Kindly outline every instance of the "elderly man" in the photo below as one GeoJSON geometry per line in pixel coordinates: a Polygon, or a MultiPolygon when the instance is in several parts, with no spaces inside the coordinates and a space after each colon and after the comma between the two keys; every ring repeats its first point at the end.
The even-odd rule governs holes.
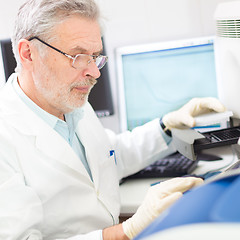
{"type": "Polygon", "coordinates": [[[73,240],[88,239],[126,239],[133,238],[161,213],[167,207],[177,200],[183,192],[202,182],[198,178],[177,178],[157,185],[150,189],[144,201],[135,215],[122,224],[118,224],[120,204],[119,195],[119,179],[135,172],[153,162],[163,153],[170,153],[171,136],[168,136],[172,127],[190,126],[194,125],[193,116],[210,109],[223,112],[224,108],[216,99],[208,98],[192,100],[180,110],[168,114],[160,121],[156,119],[132,131],[117,135],[103,128],[87,100],[90,91],[100,74],[100,70],[107,61],[107,57],[101,55],[102,49],[99,9],[93,0],[27,0],[19,9],[12,40],[14,53],[17,61],[16,73],[12,75],[0,93],[0,235],[0,239],[9,240],[69,239],[73,240]]]}

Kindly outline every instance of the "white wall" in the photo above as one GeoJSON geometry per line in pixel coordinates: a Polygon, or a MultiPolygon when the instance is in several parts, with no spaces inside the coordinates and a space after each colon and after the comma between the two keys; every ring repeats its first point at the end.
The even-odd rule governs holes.
{"type": "MultiPolygon", "coordinates": [[[[213,16],[218,3],[223,2],[228,2],[233,0],[145,0],[97,0],[102,11],[102,14],[105,18],[105,45],[109,58],[109,63],[112,90],[114,101],[115,115],[102,119],[104,126],[108,127],[117,132],[119,131],[117,88],[117,83],[114,56],[114,52],[116,47],[134,44],[171,40],[194,37],[213,35],[215,34],[215,28],[213,16]]],[[[5,1],[1,0],[0,7],[0,38],[10,37],[14,21],[14,17],[20,4],[25,0],[11,0],[5,1]]],[[[0,77],[2,77],[3,71],[0,65],[0,77]]]]}

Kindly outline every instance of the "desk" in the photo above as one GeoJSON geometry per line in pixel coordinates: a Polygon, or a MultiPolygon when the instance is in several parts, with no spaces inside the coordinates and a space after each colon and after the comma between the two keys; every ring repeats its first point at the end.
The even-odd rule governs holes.
{"type": "MultiPolygon", "coordinates": [[[[121,205],[120,216],[124,218],[125,217],[129,217],[134,214],[146,195],[147,191],[151,184],[160,181],[167,180],[167,178],[153,178],[151,179],[138,179],[128,180],[121,185],[120,188],[121,205]]],[[[226,147],[212,148],[213,149],[204,150],[204,153],[214,154],[222,157],[224,160],[214,161],[199,161],[197,169],[192,173],[197,174],[203,174],[209,171],[213,170],[217,170],[221,168],[221,171],[225,170],[232,164],[238,160],[238,159],[231,145],[226,147]]]]}

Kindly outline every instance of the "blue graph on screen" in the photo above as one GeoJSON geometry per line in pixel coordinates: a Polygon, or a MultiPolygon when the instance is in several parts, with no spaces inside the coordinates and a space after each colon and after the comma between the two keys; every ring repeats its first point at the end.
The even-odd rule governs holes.
{"type": "Polygon", "coordinates": [[[151,120],[160,117],[169,112],[177,109],[194,97],[217,97],[217,88],[215,68],[214,53],[213,43],[169,49],[154,51],[131,54],[126,54],[122,56],[122,62],[126,110],[127,122],[127,128],[130,130],[151,120]]]}

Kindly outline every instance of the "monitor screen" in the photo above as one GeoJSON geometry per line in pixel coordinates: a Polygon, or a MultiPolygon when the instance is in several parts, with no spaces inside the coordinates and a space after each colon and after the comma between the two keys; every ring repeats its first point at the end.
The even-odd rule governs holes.
{"type": "MultiPolygon", "coordinates": [[[[97,83],[92,90],[89,97],[89,101],[96,113],[98,117],[103,117],[108,116],[113,114],[113,102],[111,93],[111,89],[108,68],[108,64],[106,64],[101,70],[101,75],[97,83]]],[[[11,40],[9,39],[4,39],[6,40],[1,40],[1,46],[3,62],[5,77],[6,82],[8,78],[14,71],[16,66],[16,62],[12,51],[11,40]]],[[[105,52],[103,52],[103,55],[105,55],[105,52]]]]}
{"type": "Polygon", "coordinates": [[[122,131],[127,130],[131,130],[135,127],[143,124],[155,118],[158,118],[171,111],[176,110],[192,98],[195,97],[217,97],[217,89],[215,67],[213,37],[200,38],[158,43],[154,43],[143,45],[122,47],[116,50],[119,91],[120,121],[122,131]]]}

